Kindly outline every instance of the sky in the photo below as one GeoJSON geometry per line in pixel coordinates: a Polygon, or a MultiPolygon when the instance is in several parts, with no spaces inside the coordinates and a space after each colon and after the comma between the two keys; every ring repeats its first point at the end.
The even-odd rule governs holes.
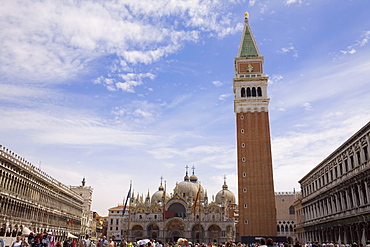
{"type": "Polygon", "coordinates": [[[44,0],[40,1],[2,0],[0,11],[0,145],[10,149],[64,184],[77,186],[85,176],[87,186],[93,187],[93,210],[104,216],[108,214],[108,209],[124,202],[131,179],[135,195],[150,195],[157,191],[163,176],[168,192],[172,192],[177,182],[182,182],[188,165],[190,174],[195,173],[210,198],[222,189],[225,177],[230,190],[237,195],[235,114],[233,108],[232,80],[235,76],[234,63],[241,38],[245,12],[249,11],[249,22],[261,54],[265,57],[264,71],[269,77],[268,91],[275,192],[300,191],[299,180],[370,120],[370,20],[369,15],[370,1],[257,0],[103,0],[44,0]]]}

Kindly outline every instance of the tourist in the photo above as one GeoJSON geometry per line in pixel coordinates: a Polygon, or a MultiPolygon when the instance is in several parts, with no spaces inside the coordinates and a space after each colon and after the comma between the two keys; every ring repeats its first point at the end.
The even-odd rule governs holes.
{"type": "Polygon", "coordinates": [[[64,247],[72,247],[72,239],[73,238],[69,237],[64,241],[63,246],[64,247]]]}
{"type": "Polygon", "coordinates": [[[260,239],[260,243],[259,247],[267,247],[266,243],[266,239],[262,238],[260,239]]]}
{"type": "Polygon", "coordinates": [[[110,238],[108,243],[108,247],[115,247],[115,244],[112,238],[110,238]]]}
{"type": "Polygon", "coordinates": [[[84,239],[80,242],[82,243],[82,247],[90,247],[91,246],[91,242],[88,234],[86,234],[85,239],[84,239]]]}
{"type": "Polygon", "coordinates": [[[268,238],[266,242],[267,247],[274,247],[274,243],[272,239],[270,238],[268,238]]]}
{"type": "Polygon", "coordinates": [[[106,238],[106,236],[103,236],[101,241],[100,242],[100,247],[108,247],[108,242],[106,238]]]}
{"type": "Polygon", "coordinates": [[[119,247],[127,247],[127,241],[126,243],[125,238],[122,238],[120,243],[119,247]]]}
{"type": "Polygon", "coordinates": [[[16,239],[17,240],[13,242],[11,246],[12,247],[21,247],[22,243],[22,239],[21,236],[17,236],[16,239]]]}

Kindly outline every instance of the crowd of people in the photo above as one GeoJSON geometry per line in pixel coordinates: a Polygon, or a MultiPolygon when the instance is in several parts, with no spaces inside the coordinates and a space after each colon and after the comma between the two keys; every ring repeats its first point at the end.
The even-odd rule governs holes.
{"type": "MultiPolygon", "coordinates": [[[[295,244],[283,243],[279,243],[275,242],[270,238],[267,239],[261,238],[259,242],[248,244],[234,243],[236,242],[231,241],[224,243],[211,243],[207,244],[203,243],[193,243],[184,238],[179,238],[177,242],[171,243],[167,242],[163,243],[160,241],[146,239],[135,242],[127,241],[123,238],[119,241],[115,240],[112,238],[108,239],[104,236],[96,241],[90,239],[89,235],[86,235],[83,239],[74,238],[70,236],[63,241],[56,241],[52,235],[48,234],[34,234],[31,232],[27,239],[19,235],[10,247],[365,247],[361,244],[354,243],[350,244],[328,242],[328,243],[310,242],[303,244],[296,240],[295,244]]],[[[370,247],[370,241],[367,241],[366,247],[370,247]]]]}

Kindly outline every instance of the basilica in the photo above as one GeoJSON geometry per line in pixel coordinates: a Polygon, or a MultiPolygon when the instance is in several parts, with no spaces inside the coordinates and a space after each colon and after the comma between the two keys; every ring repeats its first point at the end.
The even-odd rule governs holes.
{"type": "Polygon", "coordinates": [[[157,191],[151,195],[148,193],[146,197],[132,194],[126,208],[122,205],[109,208],[107,236],[119,239],[123,237],[131,241],[136,241],[144,238],[154,239],[164,242],[173,242],[181,237],[185,237],[190,241],[196,243],[221,243],[236,239],[236,230],[237,208],[235,196],[229,189],[225,179],[221,189],[212,200],[208,196],[206,191],[198,181],[198,177],[194,173],[189,177],[187,171],[182,182],[177,183],[172,193],[168,193],[166,188],[161,181],[157,191]]]}

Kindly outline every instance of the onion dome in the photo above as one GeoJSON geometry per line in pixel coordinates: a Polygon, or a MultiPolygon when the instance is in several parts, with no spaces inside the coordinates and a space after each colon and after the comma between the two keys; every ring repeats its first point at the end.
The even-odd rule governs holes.
{"type": "Polygon", "coordinates": [[[229,190],[227,185],[226,182],[226,176],[224,179],[224,183],[222,187],[222,190],[219,191],[216,196],[216,203],[221,204],[222,204],[223,200],[224,197],[225,199],[225,201],[229,204],[235,204],[235,202],[236,202],[234,193],[229,190]]]}
{"type": "Polygon", "coordinates": [[[190,177],[190,181],[193,182],[197,182],[198,181],[198,177],[194,174],[195,166],[193,165],[192,169],[193,171],[191,176],[190,177]]]}
{"type": "Polygon", "coordinates": [[[190,181],[193,182],[197,182],[198,181],[198,177],[196,175],[192,174],[190,177],[190,181]]]}

